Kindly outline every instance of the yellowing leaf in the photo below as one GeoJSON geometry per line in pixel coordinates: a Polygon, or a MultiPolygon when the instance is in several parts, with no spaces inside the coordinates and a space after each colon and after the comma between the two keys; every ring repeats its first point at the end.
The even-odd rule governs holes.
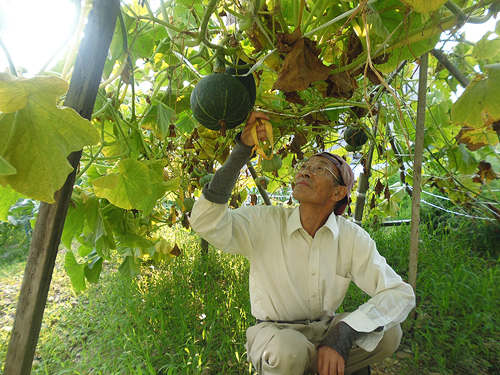
{"type": "Polygon", "coordinates": [[[23,108],[27,105],[29,95],[23,86],[23,81],[18,81],[12,76],[8,74],[4,73],[0,73],[0,112],[8,113],[12,113],[17,111],[23,108]]]}
{"type": "Polygon", "coordinates": [[[453,124],[462,128],[460,132],[457,136],[458,141],[466,144],[469,150],[476,150],[482,146],[491,144],[495,146],[498,142],[498,137],[493,129],[493,124],[500,119],[500,91],[498,88],[500,84],[500,64],[486,66],[485,68],[488,72],[488,78],[479,75],[468,85],[463,93],[460,97],[454,104],[451,111],[451,115],[453,124]]]}
{"type": "Polygon", "coordinates": [[[493,131],[491,127],[487,128],[483,128],[475,129],[476,128],[463,127],[459,133],[456,138],[459,143],[464,143],[470,151],[475,151],[482,147],[489,145],[495,146],[499,141],[497,133],[493,131]]]}
{"type": "Polygon", "coordinates": [[[118,207],[125,209],[138,209],[145,197],[152,192],[151,188],[151,184],[148,167],[139,161],[132,159],[124,159],[118,163],[118,173],[112,173],[94,180],[93,183],[95,195],[101,198],[105,198],[118,207]]]}
{"type": "Polygon", "coordinates": [[[425,14],[428,13],[435,11],[441,8],[447,1],[448,0],[404,0],[403,2],[411,6],[416,12],[425,14]]]}
{"type": "Polygon", "coordinates": [[[56,77],[44,77],[8,79],[4,74],[0,76],[0,110],[5,113],[0,114],[0,155],[18,172],[7,176],[0,176],[0,184],[9,185],[15,190],[29,197],[50,203],[54,202],[54,193],[62,187],[69,173],[73,170],[66,157],[72,152],[80,150],[86,145],[96,144],[99,140],[99,133],[90,123],[71,108],[63,108],[56,105],[56,99],[67,91],[68,86],[65,81],[56,77]],[[24,101],[25,105],[21,106],[24,101]]]}
{"type": "Polygon", "coordinates": [[[11,175],[17,173],[16,169],[9,163],[6,160],[0,156],[0,175],[11,175]]]}

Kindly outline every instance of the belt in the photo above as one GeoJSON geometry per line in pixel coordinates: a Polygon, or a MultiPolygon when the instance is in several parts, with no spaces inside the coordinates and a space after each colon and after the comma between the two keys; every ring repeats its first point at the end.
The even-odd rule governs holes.
{"type": "Polygon", "coordinates": [[[286,324],[301,324],[308,325],[311,323],[318,322],[321,320],[312,320],[306,319],[308,320],[287,321],[266,320],[263,320],[257,319],[257,324],[263,323],[267,323],[286,324]]]}

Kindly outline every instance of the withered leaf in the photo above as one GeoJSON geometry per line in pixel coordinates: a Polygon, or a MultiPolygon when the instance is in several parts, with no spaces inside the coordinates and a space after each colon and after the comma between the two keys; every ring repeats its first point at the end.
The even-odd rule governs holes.
{"type": "MultiPolygon", "coordinates": [[[[377,74],[378,73],[381,77],[383,73],[375,69],[374,71],[368,64],[368,67],[366,71],[366,76],[370,81],[372,83],[375,85],[379,85],[382,83],[380,79],[377,74]]],[[[357,76],[361,74],[365,74],[365,65],[356,69],[351,71],[350,73],[352,77],[353,77],[357,76]]]]}
{"type": "Polygon", "coordinates": [[[285,100],[291,103],[297,104],[304,105],[306,104],[303,99],[299,96],[297,92],[285,92],[285,100]]]}
{"type": "Polygon", "coordinates": [[[255,194],[250,194],[250,200],[251,198],[250,204],[253,206],[257,205],[257,195],[255,194]]]}
{"type": "Polygon", "coordinates": [[[355,80],[346,72],[337,73],[329,75],[326,81],[328,85],[326,92],[326,96],[329,97],[349,99],[353,96],[355,90],[358,86],[355,80]]]}
{"type": "Polygon", "coordinates": [[[291,49],[285,58],[277,79],[272,88],[274,90],[279,90],[288,93],[288,92],[301,91],[307,89],[312,82],[325,80],[329,76],[330,68],[324,65],[322,61],[318,57],[321,51],[320,49],[316,48],[316,43],[307,38],[296,38],[301,35],[300,29],[296,29],[292,34],[283,34],[280,38],[284,49],[289,49],[285,46],[291,46],[291,49]]]}
{"type": "Polygon", "coordinates": [[[281,53],[288,53],[292,51],[293,47],[293,45],[302,35],[300,28],[296,28],[292,33],[277,33],[276,37],[277,47],[277,51],[281,53]]]}
{"type": "Polygon", "coordinates": [[[500,135],[500,119],[499,121],[493,122],[492,125],[492,129],[496,132],[499,137],[500,135]]]}
{"type": "Polygon", "coordinates": [[[379,195],[380,197],[380,195],[384,188],[384,186],[381,182],[380,179],[378,179],[376,184],[374,190],[378,197],[379,195]]]}
{"type": "Polygon", "coordinates": [[[376,204],[375,195],[372,195],[372,198],[370,204],[370,209],[374,209],[376,206],[376,204]]]}
{"type": "Polygon", "coordinates": [[[384,53],[372,59],[372,63],[375,64],[383,64],[387,62],[391,56],[393,54],[389,53],[384,53]]]}
{"type": "Polygon", "coordinates": [[[489,182],[495,179],[498,179],[498,175],[496,174],[492,168],[491,164],[487,162],[481,161],[478,166],[478,170],[477,174],[479,177],[481,182],[489,182]]]}
{"type": "Polygon", "coordinates": [[[354,61],[363,51],[363,48],[360,40],[356,33],[353,30],[349,35],[349,37],[347,45],[347,65],[354,61]]]}
{"type": "Polygon", "coordinates": [[[388,184],[385,187],[384,193],[384,197],[388,200],[390,199],[391,195],[390,190],[388,184]]]}
{"type": "Polygon", "coordinates": [[[174,244],[174,246],[170,252],[169,254],[173,256],[180,256],[182,253],[178,245],[176,244],[174,244]]]}

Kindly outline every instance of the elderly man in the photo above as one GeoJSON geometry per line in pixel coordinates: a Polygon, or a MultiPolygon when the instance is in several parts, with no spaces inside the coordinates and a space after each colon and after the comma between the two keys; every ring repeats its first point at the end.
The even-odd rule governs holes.
{"type": "MultiPolygon", "coordinates": [[[[353,171],[341,157],[324,152],[315,155],[297,167],[293,195],[300,204],[295,208],[280,206],[247,206],[229,211],[227,203],[241,169],[251,157],[254,142],[250,130],[257,118],[268,119],[265,114],[253,111],[240,135],[236,137],[236,145],[225,163],[215,174],[211,182],[203,187],[203,193],[194,206],[191,218],[191,227],[202,237],[222,251],[246,256],[250,262],[250,297],[253,316],[257,319],[257,324],[247,329],[247,356],[260,375],[276,374],[287,375],[318,374],[322,375],[345,374],[369,374],[371,365],[389,356],[398,348],[402,334],[400,324],[415,305],[414,291],[387,264],[385,260],[377,251],[375,243],[362,228],[341,216],[346,207],[354,181],[353,171]],[[336,314],[351,281],[372,298],[350,313],[336,314]]],[[[265,127],[258,124],[257,131],[260,140],[266,139],[265,127]]]]}

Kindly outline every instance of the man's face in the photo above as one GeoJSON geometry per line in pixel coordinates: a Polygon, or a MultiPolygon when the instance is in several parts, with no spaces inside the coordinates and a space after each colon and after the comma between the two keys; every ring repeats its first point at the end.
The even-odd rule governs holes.
{"type": "Polygon", "coordinates": [[[295,185],[293,191],[293,197],[301,203],[310,203],[321,204],[334,203],[342,199],[346,195],[339,191],[346,187],[340,186],[335,177],[339,175],[339,170],[332,162],[325,158],[318,156],[313,156],[303,164],[308,167],[295,174],[295,185]],[[311,171],[318,165],[327,169],[321,174],[315,174],[311,171]]]}

